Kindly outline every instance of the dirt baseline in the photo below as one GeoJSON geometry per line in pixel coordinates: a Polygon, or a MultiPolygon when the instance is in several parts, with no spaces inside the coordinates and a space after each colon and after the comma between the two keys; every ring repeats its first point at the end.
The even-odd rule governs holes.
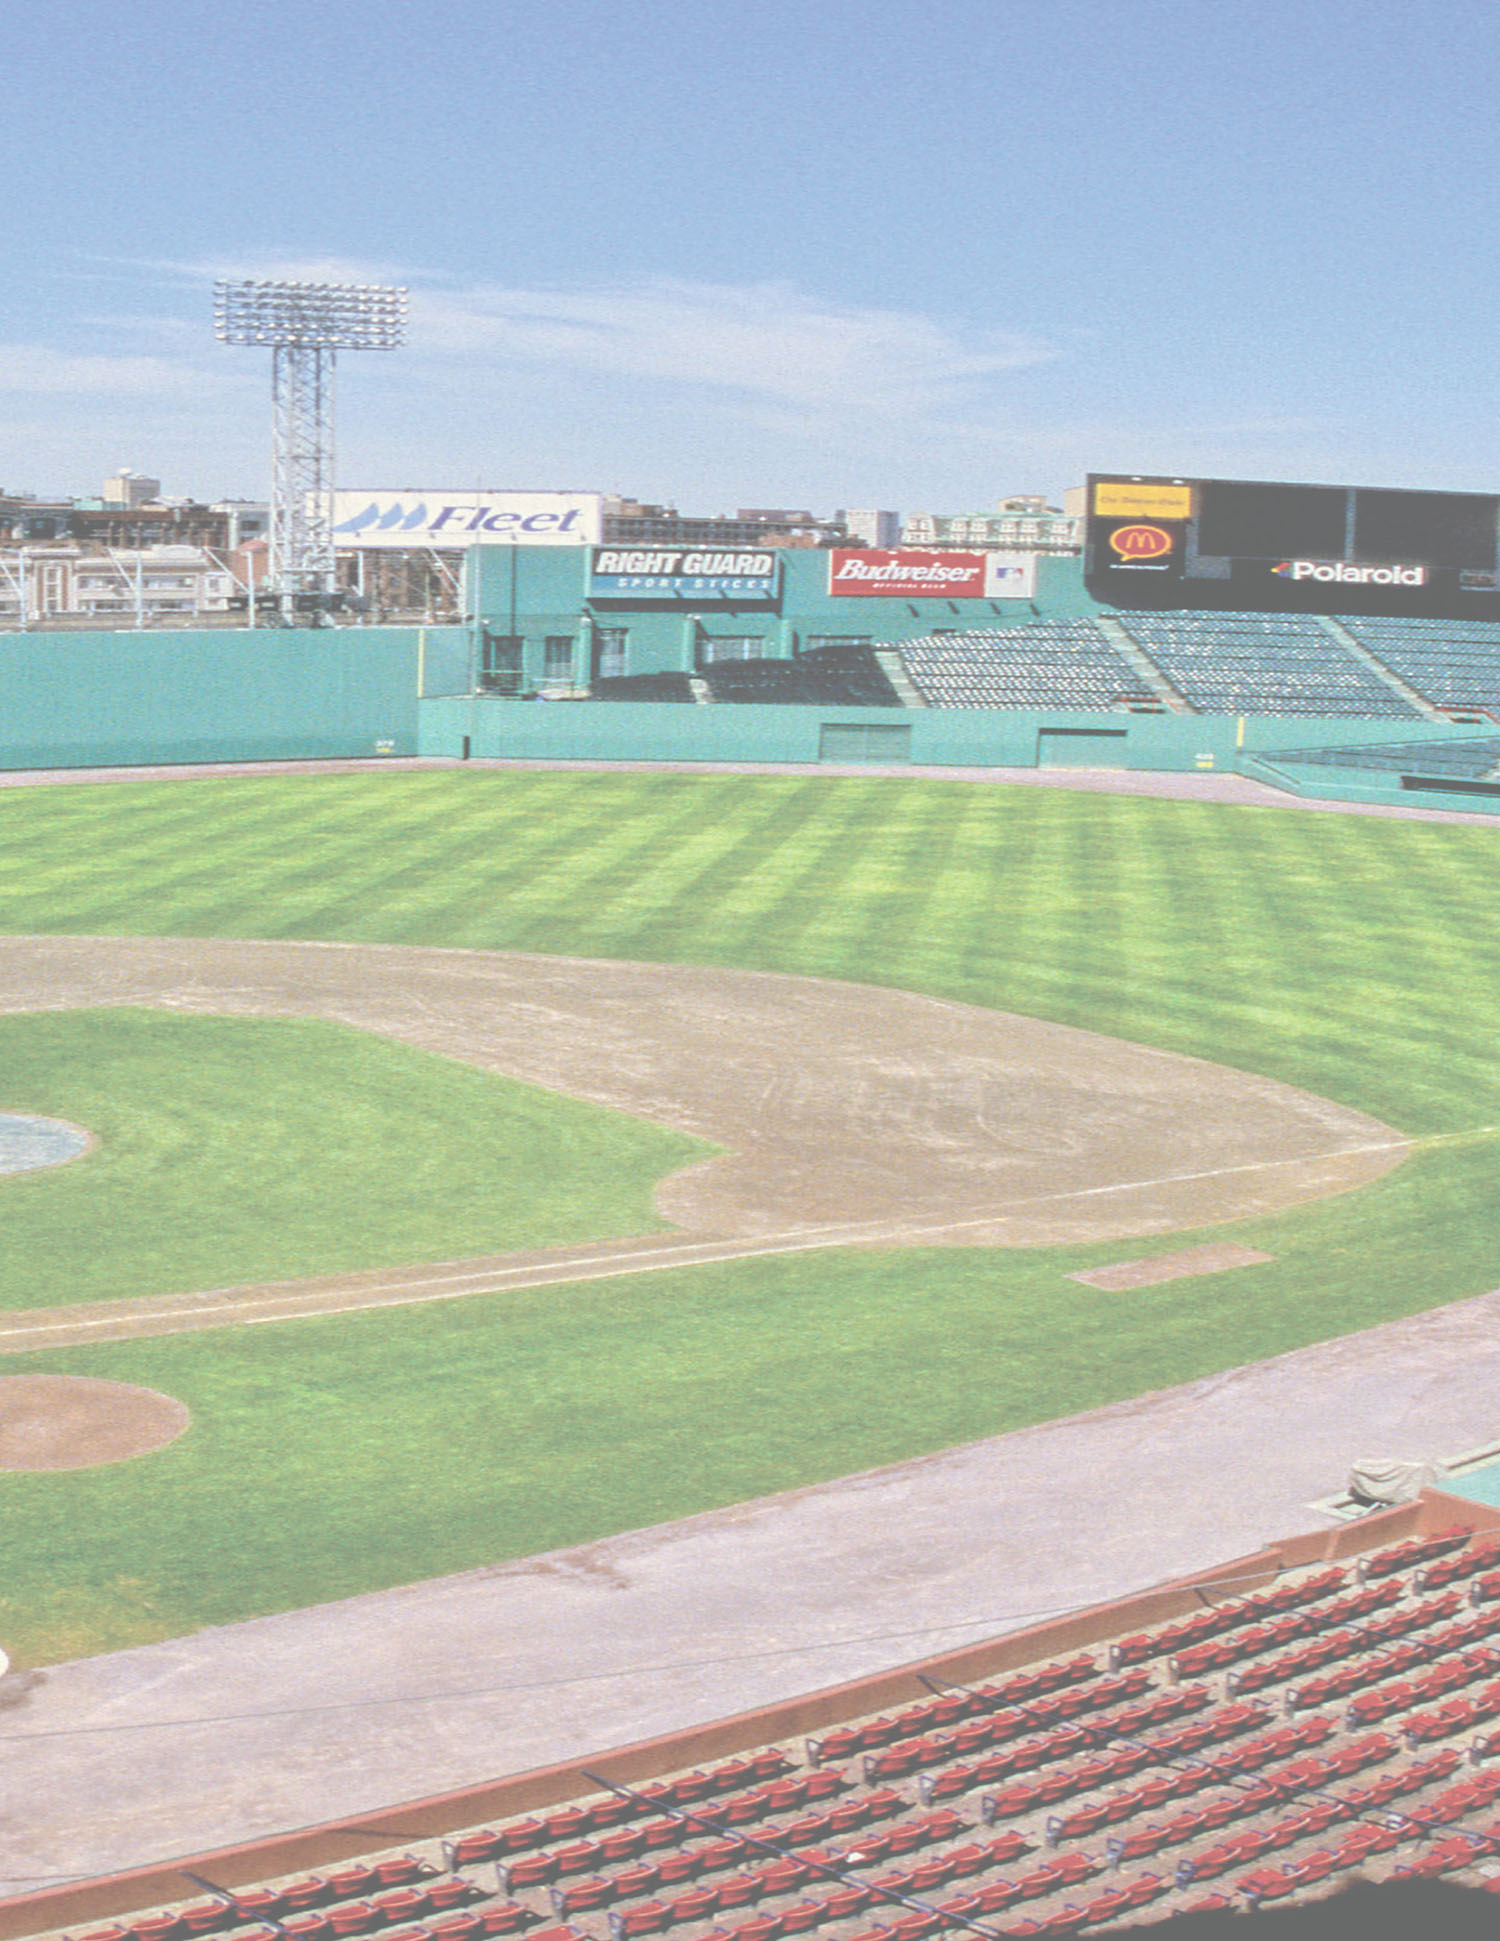
{"type": "Polygon", "coordinates": [[[0,938],[0,1012],[130,1004],[222,1015],[315,1017],[339,1021],[706,1137],[728,1152],[667,1178],[655,1196],[661,1214],[686,1232],[732,1238],[870,1221],[889,1245],[908,1227],[922,1242],[1021,1246],[1135,1236],[1273,1211],[1355,1187],[1386,1173],[1407,1154],[1407,1141],[1377,1120],[1265,1078],[1061,1025],[891,990],[769,973],[417,947],[132,938],[0,938]]]}

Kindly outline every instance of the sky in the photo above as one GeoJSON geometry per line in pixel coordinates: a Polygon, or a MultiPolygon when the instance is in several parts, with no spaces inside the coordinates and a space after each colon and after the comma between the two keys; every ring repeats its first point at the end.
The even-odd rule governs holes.
{"type": "Polygon", "coordinates": [[[0,230],[0,490],[89,493],[122,464],[160,477],[169,495],[263,497],[268,489],[269,354],[214,341],[211,282],[235,275],[404,283],[412,292],[408,346],[339,359],[339,478],[344,487],[550,487],[618,492],[704,514],[747,505],[968,512],[1016,491],[1058,495],[1094,470],[1500,490],[1495,256],[1500,194],[1500,7],[1387,0],[953,0],[930,10],[891,0],[761,0],[753,7],[526,0],[258,0],[252,5],[0,0],[7,143],[0,230]]]}

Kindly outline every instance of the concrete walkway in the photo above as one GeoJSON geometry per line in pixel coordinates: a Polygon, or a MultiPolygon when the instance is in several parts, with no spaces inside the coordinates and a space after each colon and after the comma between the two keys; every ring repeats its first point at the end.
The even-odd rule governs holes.
{"type": "Polygon", "coordinates": [[[0,1685],[0,1813],[5,1893],[230,1843],[577,1756],[858,1676],[1213,1564],[1319,1522],[1309,1502],[1340,1489],[1356,1457],[1446,1457],[1500,1435],[1500,1292],[1174,1389],[920,1460],[570,1550],[5,1679],[0,1685]]]}

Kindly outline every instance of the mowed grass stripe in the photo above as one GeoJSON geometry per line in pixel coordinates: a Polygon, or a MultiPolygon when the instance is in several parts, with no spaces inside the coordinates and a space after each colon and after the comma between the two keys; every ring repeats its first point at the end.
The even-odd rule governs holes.
{"type": "Polygon", "coordinates": [[[1424,1126],[1468,1117],[1476,1081],[1500,1104],[1500,1081],[1476,1055],[1494,1014],[1495,974],[1473,948],[1495,866],[1490,831],[1274,811],[867,778],[470,774],[264,778],[16,792],[0,804],[0,847],[23,859],[0,892],[0,920],[7,928],[340,937],[725,962],[882,981],[1085,1024],[1299,1080],[1386,1113],[1410,1097],[1424,1126]],[[941,856],[901,881],[902,859],[923,855],[934,822],[952,829],[941,856]],[[1433,1061],[1432,1016],[1440,1006],[1447,1060],[1433,1061]],[[152,846],[131,846],[136,812],[150,824],[152,846]],[[1436,982],[1429,996],[1410,982],[1414,958],[1436,982]],[[1147,951],[1126,948],[1146,927],[1156,940],[1147,951]],[[1456,900],[1463,926],[1452,939],[1444,932],[1456,900]],[[1357,1019],[1341,993],[1358,990],[1357,1019]]]}

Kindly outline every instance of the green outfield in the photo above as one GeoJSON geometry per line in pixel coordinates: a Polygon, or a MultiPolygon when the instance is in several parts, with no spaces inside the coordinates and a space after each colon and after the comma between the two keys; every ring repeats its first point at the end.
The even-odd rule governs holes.
{"type": "MultiPolygon", "coordinates": [[[[447,772],[96,785],[0,793],[0,927],[7,931],[292,937],[456,945],[748,966],[880,982],[1075,1023],[1270,1074],[1375,1113],[1422,1141],[1412,1162],[1360,1194],[1227,1230],[1276,1254],[1273,1266],[1111,1298],[1064,1279],[1076,1265],[1188,1244],[1186,1237],[1065,1251],[850,1253],[733,1264],[614,1283],[8,1360],[3,1370],[101,1373],[168,1389],[192,1405],[196,1426],[168,1451],[111,1469],[3,1479],[11,1540],[0,1639],[33,1663],[517,1555],[903,1457],[1166,1384],[1500,1284],[1500,963],[1491,944],[1497,837],[1486,828],[903,779],[447,772]]],[[[600,1113],[579,1226],[619,1232],[656,1173],[683,1162],[646,1129],[627,1162],[620,1124],[600,1113]]],[[[396,1258],[432,1257],[410,1194],[371,1242],[396,1258]]],[[[533,1137],[495,1093],[499,1145],[533,1137]]],[[[23,1244],[6,1221],[7,1289],[24,1282],[23,1244]]],[[[7,1211],[40,1181],[5,1184],[7,1211]]]]}

